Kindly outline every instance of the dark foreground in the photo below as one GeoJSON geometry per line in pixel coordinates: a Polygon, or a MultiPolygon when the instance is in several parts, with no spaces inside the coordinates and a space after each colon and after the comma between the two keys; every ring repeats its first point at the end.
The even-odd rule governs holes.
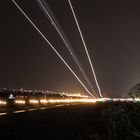
{"type": "Polygon", "coordinates": [[[5,116],[0,116],[0,140],[28,140],[26,139],[35,140],[140,140],[140,103],[97,103],[95,104],[90,104],[74,105],[56,108],[45,110],[41,110],[30,112],[16,114],[12,114],[5,116]]]}

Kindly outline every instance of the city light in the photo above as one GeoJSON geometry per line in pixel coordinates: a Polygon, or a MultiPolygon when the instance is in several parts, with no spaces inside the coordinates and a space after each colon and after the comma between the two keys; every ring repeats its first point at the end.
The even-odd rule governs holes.
{"type": "Polygon", "coordinates": [[[9,99],[14,99],[14,98],[13,94],[10,94],[9,99]]]}
{"type": "Polygon", "coordinates": [[[77,97],[84,98],[88,98],[90,96],[82,95],[79,93],[75,93],[73,94],[67,94],[68,97],[77,97]]]}

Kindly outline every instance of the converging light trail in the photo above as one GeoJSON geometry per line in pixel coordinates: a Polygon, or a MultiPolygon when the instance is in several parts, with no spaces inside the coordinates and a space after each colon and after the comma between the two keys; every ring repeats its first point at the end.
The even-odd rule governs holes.
{"type": "Polygon", "coordinates": [[[101,91],[100,87],[98,83],[94,68],[93,67],[91,59],[86,45],[84,38],[82,33],[77,19],[72,5],[70,0],[68,0],[70,7],[74,17],[76,24],[78,28],[78,30],[80,34],[84,47],[85,51],[89,61],[92,72],[95,80],[95,82],[97,86],[99,93],[100,97],[103,97],[101,91]]]}
{"type": "Polygon", "coordinates": [[[25,13],[17,3],[13,0],[12,1],[20,11],[27,19],[37,31],[42,37],[49,45],[58,56],[66,66],[71,72],[80,83],[88,93],[90,95],[93,97],[94,97],[83,83],[80,79],[75,73],[72,69],[63,58],[59,53],[49,41],[44,35],[37,27],[32,21],[25,13]]]}
{"type": "Polygon", "coordinates": [[[62,40],[69,51],[74,60],[77,65],[79,69],[83,75],[86,81],[92,90],[95,95],[97,96],[97,95],[90,82],[86,74],[85,73],[85,72],[80,63],[72,47],[71,46],[71,45],[67,38],[58,22],[55,17],[52,11],[47,3],[43,0],[37,0],[38,3],[41,8],[45,14],[46,16],[49,20],[56,30],[58,34],[62,40]]]}

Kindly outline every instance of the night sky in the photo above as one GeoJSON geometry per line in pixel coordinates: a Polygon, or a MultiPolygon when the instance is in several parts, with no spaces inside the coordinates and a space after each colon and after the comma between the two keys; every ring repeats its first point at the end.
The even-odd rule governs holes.
{"type": "MultiPolygon", "coordinates": [[[[134,86],[135,84],[140,82],[140,6],[140,2],[133,0],[134,1],[122,0],[118,1],[108,0],[71,0],[72,3],[82,30],[97,76],[103,94],[112,97],[118,97],[124,95],[126,95],[130,88],[134,86]]],[[[37,89],[72,92],[85,91],[82,87],[58,57],[31,25],[10,0],[1,0],[0,9],[0,83],[0,87],[14,88],[37,89]]],[[[60,24],[72,45],[91,81],[95,85],[83,47],[76,25],[67,0],[47,0],[50,6],[60,24]]],[[[66,48],[58,35],[35,1],[37,0],[17,0],[18,3],[39,28],[73,68],[77,74],[81,77],[79,71],[66,48]]]]}

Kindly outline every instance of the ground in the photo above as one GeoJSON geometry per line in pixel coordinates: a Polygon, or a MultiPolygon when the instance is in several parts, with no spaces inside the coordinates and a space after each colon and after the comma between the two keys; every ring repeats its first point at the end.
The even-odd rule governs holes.
{"type": "Polygon", "coordinates": [[[30,112],[26,112],[17,114],[11,114],[4,116],[0,116],[0,140],[8,140],[12,139],[17,140],[23,140],[27,139],[38,140],[135,140],[140,139],[140,119],[139,121],[140,115],[140,103],[126,103],[119,102],[115,103],[111,102],[111,103],[108,102],[106,103],[82,104],[62,106],[57,108],[52,108],[44,110],[39,110],[30,112]]]}

